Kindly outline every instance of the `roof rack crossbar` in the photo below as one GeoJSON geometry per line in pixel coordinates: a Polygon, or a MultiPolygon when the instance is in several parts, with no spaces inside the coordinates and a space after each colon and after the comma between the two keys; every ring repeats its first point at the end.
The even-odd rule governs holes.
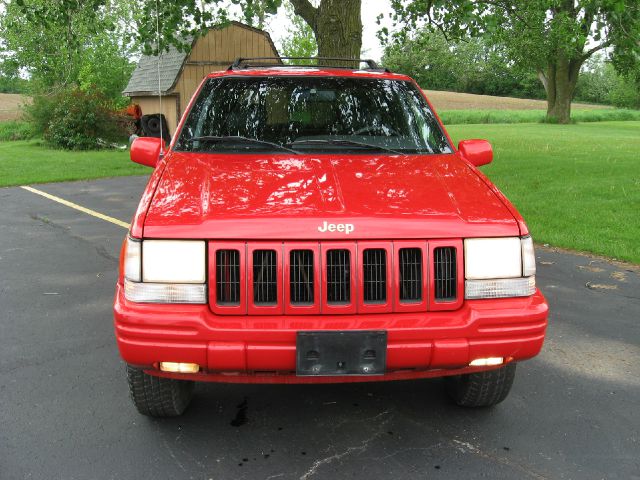
{"type": "Polygon", "coordinates": [[[338,68],[353,69],[352,66],[331,65],[330,63],[319,63],[322,62],[332,62],[367,63],[367,69],[374,70],[379,70],[389,72],[388,69],[379,67],[377,63],[371,59],[342,58],[336,57],[238,57],[227,70],[234,70],[259,67],[271,67],[275,66],[282,67],[305,68],[312,67],[323,67],[338,68]],[[304,61],[313,60],[319,62],[316,64],[283,64],[282,60],[306,60],[304,61]]]}

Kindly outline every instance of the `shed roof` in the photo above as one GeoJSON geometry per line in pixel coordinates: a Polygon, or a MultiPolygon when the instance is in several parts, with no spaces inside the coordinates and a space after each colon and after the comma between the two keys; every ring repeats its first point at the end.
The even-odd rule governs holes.
{"type": "Polygon", "coordinates": [[[178,51],[176,47],[171,45],[168,51],[161,53],[160,57],[152,55],[150,56],[145,55],[140,58],[139,62],[123,92],[124,95],[139,94],[157,94],[159,89],[165,94],[172,89],[175,81],[181,70],[188,53],[178,51]],[[161,70],[158,73],[158,62],[161,70]]]}
{"type": "MultiPolygon", "coordinates": [[[[175,46],[171,45],[168,51],[162,52],[159,59],[160,65],[160,78],[158,82],[158,56],[154,55],[144,55],[140,58],[139,62],[130,79],[127,86],[122,93],[129,96],[139,95],[143,96],[148,95],[157,95],[159,87],[163,94],[168,94],[173,88],[186,60],[190,53],[188,52],[180,52],[175,46]]],[[[213,29],[225,28],[231,25],[237,26],[265,35],[275,53],[277,51],[270,36],[267,32],[255,28],[236,21],[232,21],[212,28],[213,29]]],[[[194,44],[197,39],[187,38],[185,43],[191,43],[193,48],[194,44]]]]}

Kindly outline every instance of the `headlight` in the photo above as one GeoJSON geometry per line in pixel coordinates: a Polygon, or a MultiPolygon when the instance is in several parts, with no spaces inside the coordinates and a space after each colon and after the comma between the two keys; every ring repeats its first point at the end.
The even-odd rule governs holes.
{"type": "Polygon", "coordinates": [[[143,245],[142,276],[143,282],[172,283],[204,283],[206,278],[205,273],[206,268],[205,261],[205,241],[144,240],[143,245]]]}
{"type": "Polygon", "coordinates": [[[125,256],[125,278],[124,283],[126,299],[133,302],[156,303],[206,303],[207,290],[206,279],[206,243],[202,241],[156,240],[137,241],[129,238],[126,245],[125,256]]]}
{"type": "Polygon", "coordinates": [[[465,239],[464,244],[465,266],[465,279],[488,279],[520,277],[522,274],[522,249],[520,237],[508,237],[506,238],[483,238],[465,239]]]}
{"type": "Polygon", "coordinates": [[[471,299],[516,297],[533,295],[536,289],[535,284],[535,258],[532,239],[528,237],[480,238],[468,239],[464,241],[465,267],[465,299],[471,299]]]}

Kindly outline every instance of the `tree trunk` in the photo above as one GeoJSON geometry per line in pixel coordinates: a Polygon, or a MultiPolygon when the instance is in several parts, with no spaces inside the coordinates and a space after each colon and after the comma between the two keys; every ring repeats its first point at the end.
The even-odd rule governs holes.
{"type": "MultiPolygon", "coordinates": [[[[318,46],[318,57],[359,58],[362,44],[361,0],[321,0],[319,7],[313,7],[308,0],[291,0],[295,13],[301,16],[311,27],[315,35],[318,46]]],[[[346,62],[339,66],[358,66],[353,62],[346,62]]]]}
{"type": "Polygon", "coordinates": [[[539,72],[539,77],[544,87],[547,94],[547,114],[546,118],[548,122],[564,124],[570,123],[571,119],[571,103],[574,96],[581,65],[582,65],[583,59],[569,59],[565,56],[559,53],[554,61],[549,63],[545,72],[539,72]]]}

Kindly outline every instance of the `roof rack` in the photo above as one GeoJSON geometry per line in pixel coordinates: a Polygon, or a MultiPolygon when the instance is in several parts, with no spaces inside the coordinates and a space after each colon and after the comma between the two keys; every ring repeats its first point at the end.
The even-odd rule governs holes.
{"type": "Polygon", "coordinates": [[[367,65],[366,69],[391,73],[387,68],[381,68],[374,60],[370,59],[341,58],[331,57],[249,57],[251,58],[238,57],[228,69],[229,71],[234,70],[238,70],[251,68],[272,67],[300,68],[319,67],[333,68],[354,69],[353,63],[358,62],[358,64],[364,63],[367,65]],[[306,60],[304,61],[313,60],[318,63],[310,64],[299,64],[293,63],[283,64],[282,60],[291,60],[295,61],[306,60]],[[341,62],[350,63],[351,66],[344,65],[344,66],[332,64],[329,62],[341,62]]]}

